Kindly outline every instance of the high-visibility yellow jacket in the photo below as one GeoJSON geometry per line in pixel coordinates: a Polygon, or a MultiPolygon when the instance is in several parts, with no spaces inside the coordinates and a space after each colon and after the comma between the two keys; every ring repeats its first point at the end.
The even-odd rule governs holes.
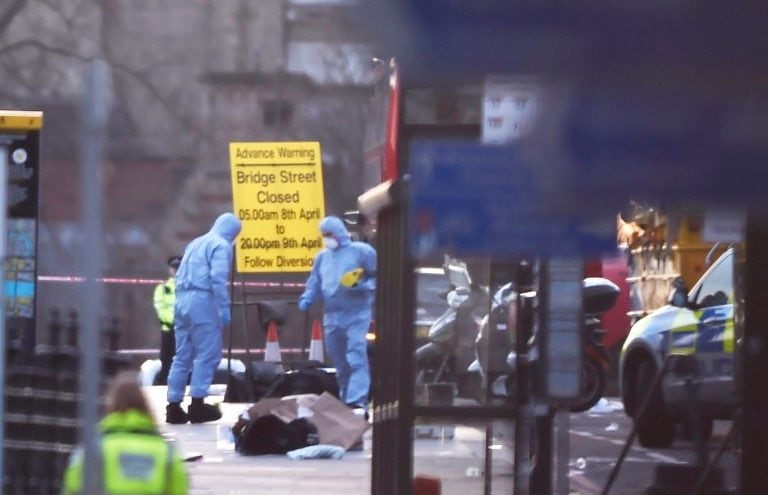
{"type": "Polygon", "coordinates": [[[166,282],[159,284],[155,287],[153,300],[155,309],[163,331],[170,331],[173,329],[175,296],[175,282],[174,277],[170,277],[166,282]]]}
{"type": "MultiPolygon", "coordinates": [[[[107,415],[101,422],[101,457],[103,465],[103,493],[109,495],[186,495],[189,489],[187,474],[182,460],[171,446],[159,433],[150,417],[136,409],[123,412],[118,412],[107,415]]],[[[83,452],[80,446],[71,456],[69,465],[65,471],[63,480],[62,495],[74,495],[81,494],[83,486],[83,452]]]]}

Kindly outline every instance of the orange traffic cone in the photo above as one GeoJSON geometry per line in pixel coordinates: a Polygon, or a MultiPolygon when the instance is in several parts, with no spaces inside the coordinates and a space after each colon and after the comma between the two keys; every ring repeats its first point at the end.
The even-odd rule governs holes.
{"type": "Polygon", "coordinates": [[[281,353],[278,338],[277,326],[274,321],[270,321],[268,327],[265,351],[264,362],[270,362],[281,363],[282,361],[281,353]]]}
{"type": "Polygon", "coordinates": [[[314,360],[320,362],[324,362],[324,353],[322,329],[321,324],[319,320],[314,320],[312,326],[312,330],[308,358],[310,361],[314,360]]]}

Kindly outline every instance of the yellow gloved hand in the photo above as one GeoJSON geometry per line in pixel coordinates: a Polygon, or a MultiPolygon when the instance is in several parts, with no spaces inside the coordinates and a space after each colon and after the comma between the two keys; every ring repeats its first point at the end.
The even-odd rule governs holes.
{"type": "Polygon", "coordinates": [[[356,285],[359,281],[362,275],[364,270],[362,268],[358,268],[347,272],[343,274],[340,281],[343,286],[348,287],[352,287],[356,285]]]}

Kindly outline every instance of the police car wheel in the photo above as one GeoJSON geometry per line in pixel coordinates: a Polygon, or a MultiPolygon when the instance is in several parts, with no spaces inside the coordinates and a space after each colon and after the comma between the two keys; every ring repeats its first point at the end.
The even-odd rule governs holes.
{"type": "MultiPolygon", "coordinates": [[[[668,448],[673,444],[675,435],[675,420],[667,415],[663,397],[660,391],[655,389],[649,399],[644,411],[636,411],[634,420],[636,424],[638,441],[641,446],[647,448],[668,448]]],[[[635,384],[636,404],[640,407],[654,382],[656,371],[652,363],[645,361],[638,366],[635,384]]]]}

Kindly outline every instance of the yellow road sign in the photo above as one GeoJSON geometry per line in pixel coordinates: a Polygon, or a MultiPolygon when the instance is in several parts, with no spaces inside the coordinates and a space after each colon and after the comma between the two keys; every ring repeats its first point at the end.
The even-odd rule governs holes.
{"type": "Polygon", "coordinates": [[[314,257],[322,245],[318,224],[324,216],[324,194],[319,142],[232,142],[230,146],[230,160],[234,210],[244,225],[236,243],[237,271],[242,272],[305,272],[311,269],[314,257]]]}
{"type": "Polygon", "coordinates": [[[24,111],[0,110],[0,130],[13,131],[41,130],[43,121],[43,112],[39,111],[24,111]]]}

